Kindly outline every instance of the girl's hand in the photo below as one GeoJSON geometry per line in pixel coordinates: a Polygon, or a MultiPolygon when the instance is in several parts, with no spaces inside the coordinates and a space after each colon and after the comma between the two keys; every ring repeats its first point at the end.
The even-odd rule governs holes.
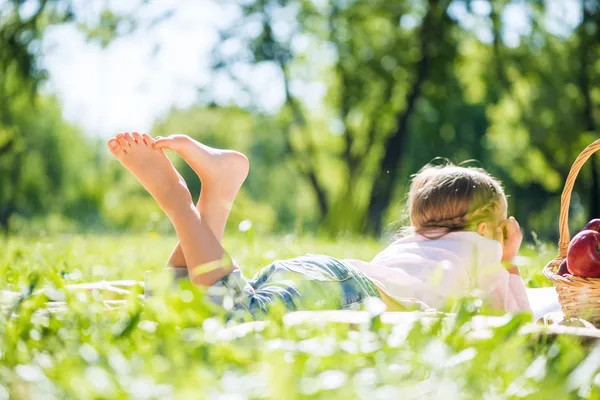
{"type": "Polygon", "coordinates": [[[500,228],[502,231],[503,241],[500,243],[503,243],[503,255],[502,262],[510,262],[517,256],[523,239],[523,235],[521,231],[520,226],[516,219],[514,217],[510,217],[509,219],[501,223],[500,228]]]}

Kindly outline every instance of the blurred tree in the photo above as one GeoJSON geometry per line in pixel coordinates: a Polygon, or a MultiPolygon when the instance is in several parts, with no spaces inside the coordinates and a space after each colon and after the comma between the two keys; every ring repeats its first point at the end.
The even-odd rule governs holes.
{"type": "Polygon", "coordinates": [[[97,214],[100,207],[102,196],[102,186],[99,179],[99,162],[90,141],[77,129],[64,122],[59,105],[54,98],[38,98],[36,107],[31,107],[31,97],[26,94],[12,97],[10,103],[3,106],[4,112],[11,117],[11,125],[2,127],[0,131],[0,139],[9,144],[11,151],[5,151],[0,158],[0,218],[0,227],[6,228],[12,215],[17,213],[29,217],[53,213],[64,213],[69,218],[83,222],[97,214]]]}
{"type": "Polygon", "coordinates": [[[49,19],[57,18],[63,21],[68,19],[70,15],[68,10],[59,16],[52,12],[48,1],[41,1],[36,10],[26,16],[23,15],[21,2],[3,2],[0,6],[0,162],[3,172],[0,176],[2,191],[0,199],[0,228],[7,226],[10,216],[17,211],[20,193],[18,187],[22,179],[26,146],[24,146],[22,138],[26,133],[19,129],[14,112],[15,108],[14,104],[19,98],[33,101],[39,84],[44,79],[44,74],[36,62],[36,51],[39,47],[39,40],[49,19]]]}
{"type": "MultiPolygon", "coordinates": [[[[549,1],[471,0],[368,1],[230,0],[221,4],[232,9],[233,22],[222,31],[214,53],[214,71],[238,82],[247,93],[235,92],[239,107],[216,106],[218,95],[208,90],[201,93],[209,105],[172,111],[152,129],[155,134],[184,132],[213,146],[238,148],[251,156],[252,173],[240,197],[241,206],[253,209],[252,218],[267,229],[290,229],[297,225],[320,226],[329,232],[378,232],[386,222],[398,217],[409,176],[438,155],[456,161],[474,158],[505,182],[513,211],[526,227],[547,235],[556,231],[559,196],[570,166],[581,149],[598,137],[600,5],[598,0],[579,0],[581,22],[558,33],[549,22],[549,1]],[[507,8],[519,8],[529,31],[507,44],[507,8]],[[282,95],[280,107],[260,108],[255,91],[282,95]],[[274,69],[277,77],[258,87],[253,71],[274,69]]],[[[123,227],[144,225],[155,206],[141,200],[142,192],[128,179],[106,167],[98,151],[73,127],[63,123],[56,100],[37,95],[46,74],[39,64],[40,41],[47,26],[76,20],[69,0],[0,2],[0,225],[5,227],[12,214],[31,215],[64,211],[78,218],[100,212],[112,223],[123,227]],[[135,207],[114,209],[129,195],[138,196],[135,207]],[[75,151],[64,150],[67,142],[75,151]]],[[[595,158],[582,171],[572,206],[575,225],[592,216],[600,216],[600,169],[595,158]]],[[[138,28],[142,19],[103,8],[92,25],[78,25],[87,38],[106,47],[116,37],[138,28]]],[[[192,172],[178,161],[194,194],[200,186],[192,172]]],[[[150,20],[149,28],[174,14],[169,10],[150,20]]],[[[233,215],[234,222],[245,218],[243,212],[233,215]]]]}
{"type": "Polygon", "coordinates": [[[9,1],[0,3],[0,92],[6,99],[10,96],[21,92],[23,86],[27,86],[33,94],[45,76],[45,72],[38,65],[37,58],[40,54],[40,40],[46,27],[53,24],[63,23],[72,19],[71,4],[67,1],[41,0],[37,2],[9,1]]]}
{"type": "MultiPolygon", "coordinates": [[[[289,153],[314,193],[324,227],[333,233],[341,229],[379,231],[397,187],[406,187],[404,179],[437,155],[460,161],[472,157],[505,181],[514,213],[532,227],[547,232],[554,230],[555,219],[547,216],[557,213],[558,196],[575,155],[596,136],[598,100],[594,85],[598,78],[598,1],[581,1],[582,21],[574,30],[559,35],[549,28],[546,1],[532,1],[518,4],[531,29],[530,35],[520,36],[518,46],[506,46],[505,9],[517,3],[507,0],[478,2],[475,14],[473,0],[453,1],[454,8],[463,6],[471,14],[450,18],[447,1],[392,2],[351,2],[330,1],[320,2],[255,0],[236,3],[242,11],[240,19],[223,32],[221,45],[215,53],[215,70],[228,72],[234,80],[241,65],[277,65],[286,95],[279,117],[289,153]],[[327,90],[324,100],[307,94],[317,81],[327,90]],[[478,38],[483,28],[491,34],[489,43],[478,38]],[[469,17],[478,21],[474,28],[466,28],[465,20],[469,17]]],[[[590,216],[600,215],[598,168],[594,159],[577,188],[590,194],[582,201],[590,216]]]]}
{"type": "Polygon", "coordinates": [[[36,2],[10,1],[0,3],[0,188],[0,228],[7,229],[10,218],[16,213],[31,216],[56,212],[67,212],[74,218],[92,215],[99,209],[99,198],[93,170],[96,166],[93,149],[80,131],[64,122],[59,105],[54,98],[38,96],[38,88],[47,76],[38,59],[41,55],[41,40],[47,27],[73,20],[71,1],[41,0],[36,2]]]}
{"type": "Polygon", "coordinates": [[[389,205],[398,177],[398,167],[405,153],[405,140],[409,133],[409,123],[423,94],[425,85],[443,85],[452,66],[456,48],[452,31],[454,23],[447,15],[448,1],[432,0],[418,3],[401,1],[342,2],[262,1],[239,3],[243,12],[239,21],[223,34],[223,48],[234,42],[248,43],[238,54],[217,50],[215,69],[232,71],[239,63],[274,64],[280,69],[285,95],[284,106],[281,114],[283,131],[289,153],[315,193],[319,211],[328,230],[380,230],[384,211],[389,205]],[[327,89],[324,109],[317,118],[307,115],[307,104],[298,87],[315,82],[323,82],[327,89]],[[336,182],[327,182],[331,171],[323,156],[335,159],[332,165],[340,170],[336,182]],[[248,38],[248,32],[254,31],[260,23],[260,31],[248,38]],[[302,51],[299,43],[308,43],[302,51]]]}
{"type": "MultiPolygon", "coordinates": [[[[578,29],[579,49],[578,87],[583,97],[582,113],[583,119],[583,129],[598,138],[597,119],[599,117],[598,108],[600,101],[597,93],[592,92],[594,85],[597,89],[600,79],[600,2],[596,1],[581,0],[582,22],[578,29]]],[[[590,219],[600,216],[600,180],[597,157],[592,157],[590,161],[591,171],[591,181],[588,214],[590,219]]]]}
{"type": "MultiPolygon", "coordinates": [[[[548,14],[544,3],[531,1],[527,16],[531,24],[531,34],[521,38],[520,46],[508,49],[501,40],[494,40],[493,53],[493,66],[483,76],[486,82],[488,111],[490,125],[486,138],[487,146],[494,149],[493,162],[513,195],[517,215],[528,222],[529,228],[554,234],[557,230],[557,218],[560,193],[575,157],[587,145],[598,138],[597,125],[599,98],[593,92],[600,76],[598,65],[598,1],[580,1],[582,22],[566,38],[553,33],[547,27],[548,14]]],[[[584,169],[577,183],[573,206],[575,226],[579,230],[585,219],[600,216],[600,190],[596,157],[584,169]]],[[[498,27],[493,30],[496,37],[503,32],[498,27]]]]}

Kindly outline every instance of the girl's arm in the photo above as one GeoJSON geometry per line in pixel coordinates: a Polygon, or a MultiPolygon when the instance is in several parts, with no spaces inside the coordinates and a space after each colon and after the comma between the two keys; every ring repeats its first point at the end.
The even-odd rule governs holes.
{"type": "Polygon", "coordinates": [[[509,273],[509,288],[513,298],[515,299],[516,304],[519,311],[531,311],[531,306],[530,306],[525,284],[524,282],[518,273],[518,268],[513,267],[517,269],[517,274],[509,273]]]}
{"type": "Polygon", "coordinates": [[[492,307],[507,312],[530,312],[531,310],[528,299],[525,285],[522,279],[519,275],[509,273],[506,269],[502,268],[498,265],[499,270],[496,274],[489,277],[486,282],[491,298],[492,307]]]}
{"type": "Polygon", "coordinates": [[[508,286],[506,296],[510,296],[513,304],[516,309],[510,311],[530,311],[531,309],[528,299],[525,285],[520,275],[520,271],[513,261],[517,255],[523,239],[523,235],[518,222],[514,217],[510,217],[501,227],[502,233],[503,255],[502,262],[504,267],[508,273],[508,286]]]}
{"type": "Polygon", "coordinates": [[[510,273],[508,274],[520,276],[520,272],[518,267],[511,262],[512,263],[503,263],[503,265],[508,272],[510,273]]]}
{"type": "Polygon", "coordinates": [[[520,275],[518,268],[513,262],[513,261],[518,254],[523,238],[519,223],[517,221],[514,217],[511,217],[502,224],[497,233],[498,237],[497,239],[503,244],[503,253],[502,262],[506,269],[512,274],[520,275]]]}

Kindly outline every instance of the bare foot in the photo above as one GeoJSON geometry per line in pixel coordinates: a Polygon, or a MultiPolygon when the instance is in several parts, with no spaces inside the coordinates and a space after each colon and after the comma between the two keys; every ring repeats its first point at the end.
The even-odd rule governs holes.
{"type": "Polygon", "coordinates": [[[160,149],[169,149],[175,151],[186,161],[199,177],[202,183],[203,190],[208,189],[217,191],[220,197],[233,201],[249,172],[249,162],[246,156],[236,151],[215,149],[202,144],[186,135],[172,135],[168,137],[157,137],[154,142],[154,147],[160,149]]]}
{"type": "Polygon", "coordinates": [[[161,149],[154,149],[152,145],[153,140],[148,134],[130,133],[119,134],[108,141],[109,150],[121,163],[125,168],[129,170],[144,187],[155,199],[164,211],[168,214],[173,210],[193,204],[191,195],[184,181],[161,149]]]}

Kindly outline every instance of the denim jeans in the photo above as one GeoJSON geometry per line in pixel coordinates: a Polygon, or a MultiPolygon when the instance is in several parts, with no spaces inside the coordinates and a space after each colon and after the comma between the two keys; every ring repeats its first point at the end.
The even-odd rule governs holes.
{"type": "MultiPolygon", "coordinates": [[[[246,279],[240,270],[236,270],[208,289],[209,298],[214,302],[225,306],[233,312],[246,311],[256,318],[267,314],[271,308],[277,305],[288,311],[334,309],[357,309],[363,301],[369,297],[381,297],[373,283],[361,272],[349,264],[328,256],[310,254],[288,260],[278,260],[263,268],[250,280],[246,279]]],[[[187,277],[187,269],[176,269],[180,277],[187,277]]]]}

